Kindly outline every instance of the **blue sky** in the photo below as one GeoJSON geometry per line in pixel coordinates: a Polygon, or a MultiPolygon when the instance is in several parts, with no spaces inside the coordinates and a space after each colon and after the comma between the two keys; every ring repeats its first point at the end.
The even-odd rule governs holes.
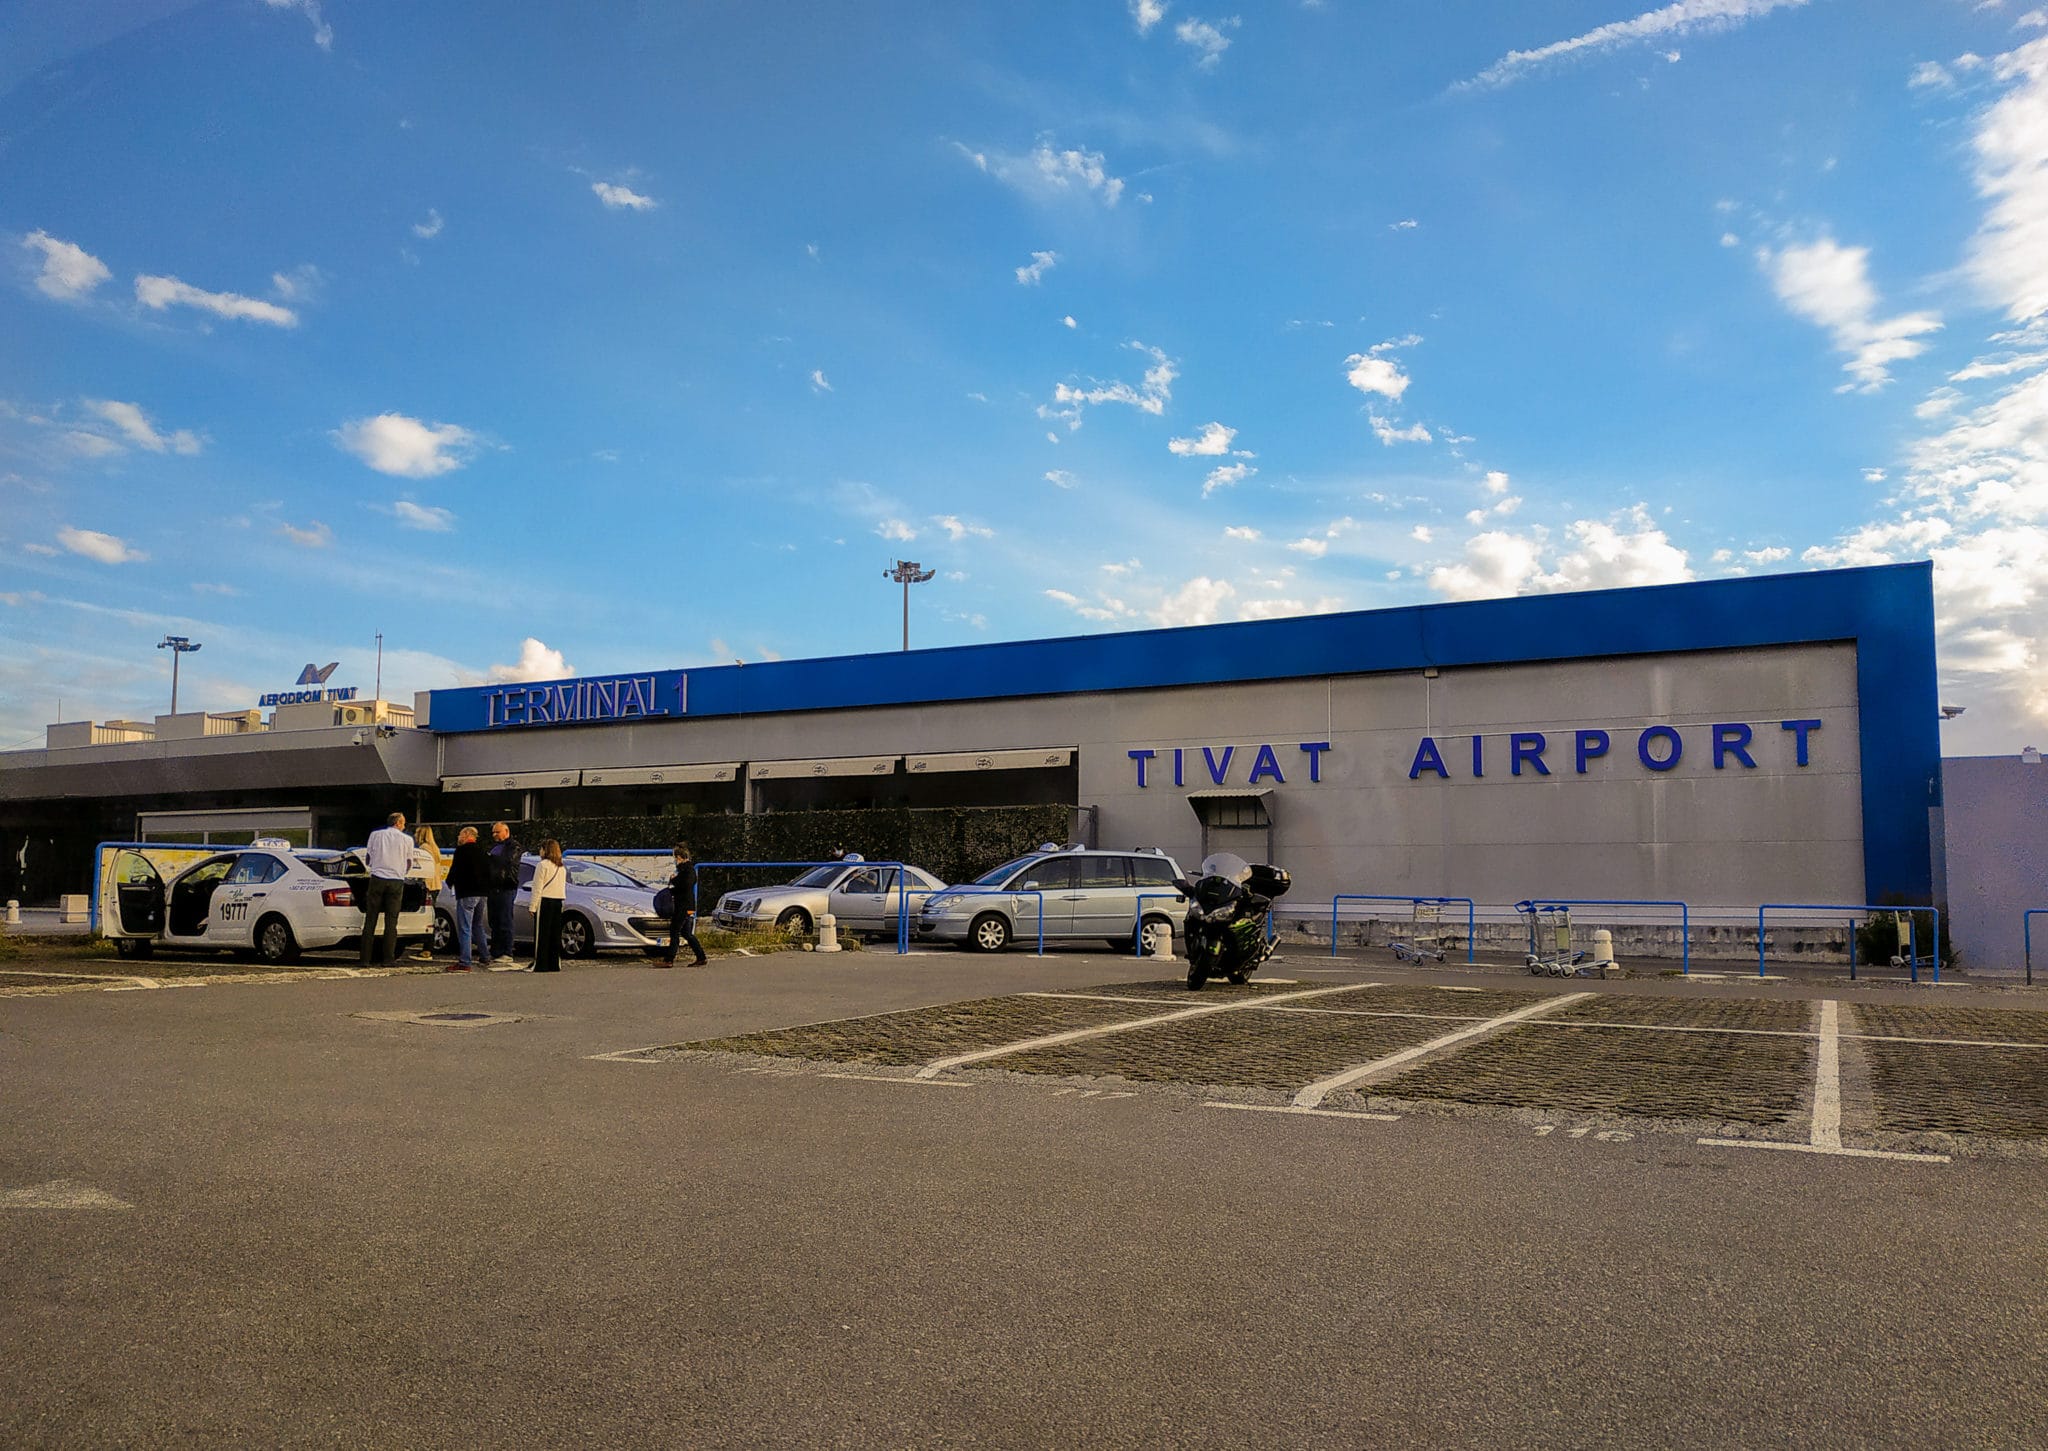
{"type": "Polygon", "coordinates": [[[1614,3],[1086,3],[914,5],[413,4],[388,0],[29,0],[0,16],[0,746],[31,743],[58,717],[149,716],[168,707],[168,632],[204,642],[181,679],[181,705],[243,709],[315,660],[367,689],[381,628],[386,693],[509,678],[866,652],[897,644],[899,592],[881,576],[901,556],[939,571],[912,594],[912,644],[936,645],[1933,557],[1953,751],[2048,743],[2048,21],[2028,0],[1686,0],[1653,9],[1614,3]]]}

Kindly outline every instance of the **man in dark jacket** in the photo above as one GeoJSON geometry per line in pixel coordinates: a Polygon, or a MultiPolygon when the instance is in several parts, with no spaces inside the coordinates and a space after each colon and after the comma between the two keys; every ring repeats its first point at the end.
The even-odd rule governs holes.
{"type": "Polygon", "coordinates": [[[488,907],[491,956],[511,965],[514,951],[513,906],[520,884],[519,873],[523,851],[520,843],[513,838],[506,822],[498,821],[491,828],[493,843],[488,850],[488,907]]]}
{"type": "Polygon", "coordinates": [[[491,943],[488,934],[487,915],[491,862],[473,827],[464,826],[460,831],[457,845],[452,855],[447,880],[449,892],[455,901],[455,923],[458,963],[446,971],[471,971],[473,946],[481,952],[483,968],[489,969],[492,961],[491,943]]]}
{"type": "Polygon", "coordinates": [[[694,954],[694,966],[704,966],[708,960],[693,931],[696,912],[698,876],[691,849],[687,843],[677,843],[674,848],[674,873],[671,884],[670,939],[667,955],[657,964],[662,967],[673,967],[678,946],[687,942],[694,954]]]}

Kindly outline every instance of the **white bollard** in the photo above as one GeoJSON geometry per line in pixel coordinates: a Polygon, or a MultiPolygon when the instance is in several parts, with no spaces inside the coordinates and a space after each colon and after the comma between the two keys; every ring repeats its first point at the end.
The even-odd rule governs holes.
{"type": "Polygon", "coordinates": [[[1589,966],[1599,969],[1604,979],[1609,968],[1619,969],[1619,964],[1614,961],[1611,930],[1605,929],[1596,929],[1592,935],[1592,960],[1589,966]]]}
{"type": "Polygon", "coordinates": [[[1155,949],[1153,955],[1155,960],[1165,962],[1176,960],[1173,945],[1173,927],[1170,921],[1158,923],[1155,935],[1155,949]]]}
{"type": "Polygon", "coordinates": [[[5,924],[10,925],[19,925],[21,921],[19,900],[10,899],[6,902],[5,911],[5,924]]]}
{"type": "Polygon", "coordinates": [[[839,952],[843,950],[837,939],[836,916],[830,913],[823,913],[817,919],[817,941],[814,950],[818,952],[839,952]]]}

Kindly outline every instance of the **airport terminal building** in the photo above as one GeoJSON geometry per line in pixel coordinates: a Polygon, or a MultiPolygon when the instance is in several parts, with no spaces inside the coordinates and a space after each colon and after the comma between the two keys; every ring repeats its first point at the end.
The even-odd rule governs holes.
{"type": "Polygon", "coordinates": [[[1940,775],[1931,566],[1913,564],[1079,637],[433,691],[405,708],[306,691],[273,713],[52,726],[46,748],[0,754],[0,831],[17,893],[68,891],[97,839],[242,840],[259,829],[330,846],[356,841],[391,808],[430,820],[1034,804],[1074,807],[1077,836],[1105,846],[1160,846],[1188,865],[1219,848],[1282,863],[1295,874],[1297,902],[1348,892],[1466,896],[1498,905],[1533,896],[1675,899],[1739,907],[1764,901],[1927,902],[1936,894],[1940,775]]]}

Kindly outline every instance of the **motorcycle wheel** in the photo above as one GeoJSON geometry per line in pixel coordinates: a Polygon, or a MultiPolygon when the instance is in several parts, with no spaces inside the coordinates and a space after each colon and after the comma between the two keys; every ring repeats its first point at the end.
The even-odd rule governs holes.
{"type": "Polygon", "coordinates": [[[1202,989],[1206,981],[1207,975],[1200,967],[1191,966],[1188,972],[1186,982],[1189,991],[1198,991],[1202,989]]]}
{"type": "Polygon", "coordinates": [[[1234,985],[1244,985],[1248,980],[1247,975],[1242,972],[1232,972],[1227,975],[1227,980],[1234,985]]]}

